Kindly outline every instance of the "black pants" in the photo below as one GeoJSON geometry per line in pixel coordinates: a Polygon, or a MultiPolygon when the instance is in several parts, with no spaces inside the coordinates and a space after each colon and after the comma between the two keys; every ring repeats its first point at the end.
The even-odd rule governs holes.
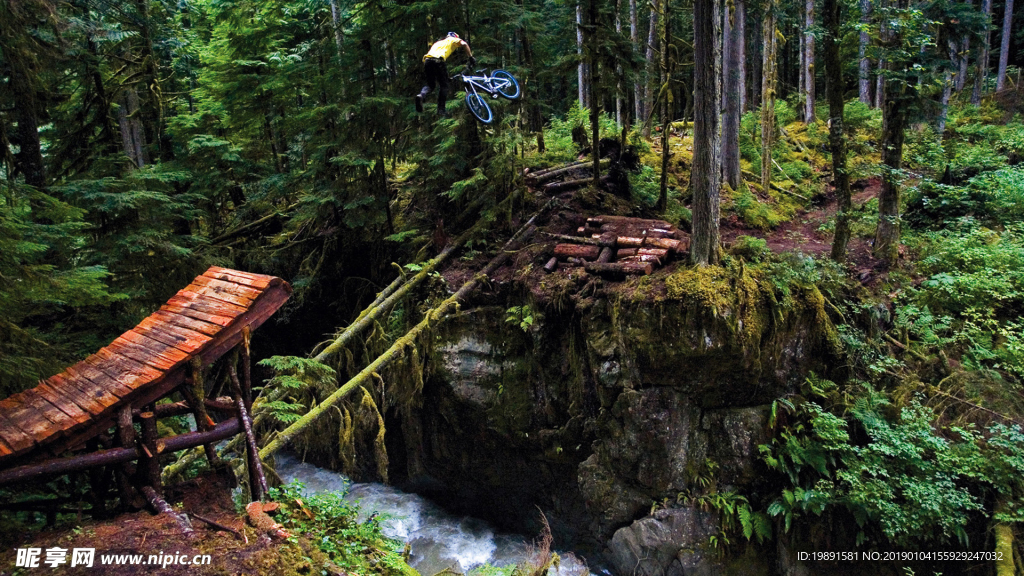
{"type": "Polygon", "coordinates": [[[425,100],[427,95],[438,85],[438,113],[444,115],[445,105],[448,95],[448,88],[449,78],[446,63],[443,59],[427,58],[424,63],[424,71],[426,83],[419,94],[425,100]]]}

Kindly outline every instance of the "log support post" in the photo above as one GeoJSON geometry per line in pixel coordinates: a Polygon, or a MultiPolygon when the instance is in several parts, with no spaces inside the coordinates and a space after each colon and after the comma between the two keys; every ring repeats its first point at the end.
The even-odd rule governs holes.
{"type": "Polygon", "coordinates": [[[243,339],[241,345],[242,376],[241,387],[243,397],[247,411],[251,414],[252,408],[251,363],[250,351],[251,333],[251,326],[245,326],[242,330],[243,339]]]}
{"type": "MultiPolygon", "coordinates": [[[[118,466],[115,470],[122,510],[127,511],[141,506],[141,499],[132,484],[131,480],[135,474],[135,469],[129,461],[118,466]]],[[[117,434],[121,447],[136,449],[136,435],[132,420],[132,409],[130,404],[126,404],[118,414],[117,434]]]]}
{"type": "Polygon", "coordinates": [[[229,373],[235,394],[235,398],[239,413],[238,417],[245,435],[248,476],[251,497],[252,501],[262,501],[268,489],[267,483],[259,456],[259,451],[252,428],[252,422],[243,398],[243,390],[238,378],[237,371],[235,365],[229,365],[229,373]]]}
{"type": "MultiPolygon", "coordinates": [[[[194,357],[191,364],[192,372],[191,377],[186,379],[180,389],[194,416],[198,430],[205,432],[213,429],[215,424],[209,415],[204,404],[205,394],[205,389],[202,371],[202,360],[198,357],[194,357]]],[[[203,448],[210,467],[214,468],[221,463],[213,444],[205,444],[203,448]]]]}
{"type": "MultiPolygon", "coordinates": [[[[107,484],[105,480],[105,475],[106,469],[103,467],[93,467],[88,471],[89,485],[90,503],[92,507],[92,516],[98,519],[102,519],[106,517],[106,500],[107,484]]],[[[86,447],[88,451],[93,452],[97,451],[100,446],[99,440],[95,438],[86,442],[86,447]]]]}
{"type": "Polygon", "coordinates": [[[159,494],[162,489],[157,441],[158,440],[157,421],[154,411],[148,410],[140,414],[142,442],[139,464],[139,477],[142,484],[150,486],[159,494]]]}

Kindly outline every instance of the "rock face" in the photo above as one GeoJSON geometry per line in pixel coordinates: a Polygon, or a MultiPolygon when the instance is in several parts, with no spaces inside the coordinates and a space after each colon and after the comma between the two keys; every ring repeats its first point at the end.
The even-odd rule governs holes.
{"type": "Polygon", "coordinates": [[[826,376],[838,362],[834,329],[822,310],[820,293],[808,292],[784,305],[767,301],[756,286],[738,295],[718,295],[714,277],[706,290],[702,279],[685,278],[666,298],[632,300],[619,296],[574,300],[574,305],[534,304],[535,324],[526,330],[506,320],[506,308],[523,305],[523,296],[500,295],[483,306],[464,308],[465,313],[443,326],[427,359],[426,381],[421,397],[399,422],[388,424],[392,477],[453,507],[485,515],[504,528],[537,532],[540,507],[550,522],[558,543],[599,553],[621,575],[776,574],[774,554],[737,544],[723,557],[708,549],[710,538],[721,530],[716,514],[686,505],[696,493],[754,490],[767,473],[756,447],[766,441],[769,404],[793,389],[813,370],[826,376]]]}

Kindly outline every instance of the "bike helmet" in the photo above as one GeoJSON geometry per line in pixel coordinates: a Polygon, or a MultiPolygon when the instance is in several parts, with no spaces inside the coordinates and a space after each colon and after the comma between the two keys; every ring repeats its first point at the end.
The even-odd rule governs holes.
{"type": "Polygon", "coordinates": [[[447,37],[452,37],[457,39],[460,38],[458,34],[454,32],[449,32],[447,35],[447,37]]]}

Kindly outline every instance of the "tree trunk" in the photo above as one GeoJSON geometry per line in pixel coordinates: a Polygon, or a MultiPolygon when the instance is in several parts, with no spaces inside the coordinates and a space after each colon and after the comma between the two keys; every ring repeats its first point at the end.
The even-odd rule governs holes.
{"type": "Polygon", "coordinates": [[[814,37],[810,32],[814,25],[814,0],[806,0],[805,4],[804,61],[804,65],[803,72],[805,76],[804,84],[805,88],[805,102],[804,121],[809,124],[815,121],[815,77],[814,54],[814,37]]]}
{"type": "MultiPolygon", "coordinates": [[[[937,133],[940,139],[945,131],[949,105],[955,81],[952,70],[947,70],[943,75],[943,90],[940,103],[940,110],[936,124],[937,133]]],[[[953,40],[949,40],[947,44],[950,61],[951,65],[957,62],[956,44],[953,40]]]]}
{"type": "Polygon", "coordinates": [[[600,169],[600,147],[599,124],[600,102],[597,89],[598,73],[597,47],[598,39],[598,0],[588,0],[588,35],[587,50],[590,117],[592,140],[593,172],[593,185],[597,188],[600,183],[601,174],[600,169]]]}
{"type": "Polygon", "coordinates": [[[826,92],[829,106],[829,141],[832,159],[837,206],[835,230],[831,253],[831,259],[842,263],[846,257],[846,250],[850,235],[849,219],[851,206],[851,195],[849,175],[847,169],[847,160],[846,139],[844,133],[844,96],[845,88],[843,80],[839,43],[841,39],[841,6],[839,0],[824,0],[822,13],[825,32],[823,40],[823,54],[825,61],[826,92]]]}
{"type": "Polygon", "coordinates": [[[659,196],[655,209],[659,212],[664,212],[667,208],[667,197],[668,171],[670,152],[670,133],[671,129],[670,106],[672,95],[670,62],[669,58],[671,34],[669,11],[669,0],[662,0],[662,25],[663,29],[661,45],[662,53],[662,88],[663,92],[661,97],[662,139],[662,167],[660,183],[659,196]]]}
{"type": "Polygon", "coordinates": [[[18,125],[15,134],[20,151],[14,155],[16,168],[24,175],[26,184],[42,190],[46,185],[45,166],[41,151],[41,142],[39,134],[39,98],[32,86],[31,79],[27,77],[27,71],[19,67],[11,66],[10,87],[14,103],[14,116],[18,125]]]}
{"type": "Polygon", "coordinates": [[[874,245],[874,255],[890,266],[896,265],[900,235],[900,188],[899,179],[902,166],[902,155],[907,117],[907,106],[903,96],[906,89],[906,82],[887,84],[884,90],[882,111],[883,117],[882,127],[883,135],[881,158],[884,165],[882,183],[878,198],[879,202],[879,212],[874,245]]]}
{"type": "Polygon", "coordinates": [[[733,25],[737,30],[738,37],[735,52],[739,58],[739,62],[737,74],[739,83],[738,88],[739,100],[738,115],[741,116],[746,110],[746,56],[746,4],[745,0],[735,0],[736,7],[733,25]]]}
{"type": "Polygon", "coordinates": [[[763,30],[763,49],[761,112],[761,184],[763,190],[769,190],[771,183],[771,148],[774,141],[775,125],[776,74],[777,31],[776,29],[778,0],[769,0],[764,18],[762,22],[763,30]]]}
{"type": "Polygon", "coordinates": [[[996,88],[997,92],[1003,90],[1005,82],[1012,31],[1013,8],[1014,0],[1006,0],[1003,21],[999,64],[997,78],[997,84],[996,88]]]}
{"type": "Polygon", "coordinates": [[[986,79],[989,65],[989,56],[991,29],[991,16],[992,0],[982,0],[982,9],[985,25],[985,30],[983,43],[978,60],[971,100],[971,104],[980,106],[983,86],[986,79]]]}
{"type": "MultiPolygon", "coordinates": [[[[643,116],[639,121],[646,122],[647,118],[651,115],[653,103],[651,86],[652,76],[652,70],[654,59],[654,47],[656,42],[658,18],[659,17],[658,10],[652,5],[649,22],[649,30],[645,57],[646,66],[644,86],[643,107],[643,116]]],[[[643,133],[644,137],[650,138],[650,123],[645,123],[645,127],[643,133]]]]}
{"type": "Polygon", "coordinates": [[[721,92],[721,11],[719,0],[695,0],[693,12],[694,26],[694,61],[700,63],[695,69],[694,80],[694,96],[695,100],[693,162],[691,174],[693,201],[693,231],[691,241],[691,261],[699,265],[717,263],[719,254],[719,200],[721,171],[720,114],[721,92]]]}
{"type": "Polygon", "coordinates": [[[580,108],[583,109],[587,107],[586,96],[586,78],[585,65],[583,57],[583,50],[584,36],[582,23],[583,19],[582,12],[582,6],[578,0],[576,7],[577,50],[577,54],[579,59],[578,68],[578,99],[580,108]]]}
{"type": "Polygon", "coordinates": [[[339,4],[337,0],[330,0],[330,4],[333,28],[338,58],[341,59],[343,55],[343,43],[344,37],[339,4]]]}
{"type": "Polygon", "coordinates": [[[741,182],[739,142],[740,128],[740,119],[742,112],[743,74],[743,41],[744,33],[742,16],[744,9],[742,0],[736,0],[732,10],[728,10],[724,17],[723,68],[723,83],[724,105],[722,132],[722,159],[724,180],[733,191],[738,190],[741,182]]]}
{"type": "MultiPolygon", "coordinates": [[[[630,37],[633,48],[636,54],[640,53],[638,20],[637,5],[637,0],[629,0],[630,20],[630,37]]],[[[638,124],[642,121],[642,84],[640,78],[643,76],[639,75],[634,83],[634,124],[638,124]]]]}
{"type": "MultiPolygon", "coordinates": [[[[617,63],[615,68],[616,78],[616,92],[615,96],[616,124],[620,129],[623,125],[623,104],[622,65],[617,63]]],[[[616,0],[615,17],[615,27],[617,34],[621,35],[622,30],[621,11],[621,0],[616,0]]]]}
{"type": "Polygon", "coordinates": [[[135,88],[127,87],[121,92],[118,110],[118,119],[124,152],[133,162],[138,167],[144,167],[149,161],[146,151],[145,132],[139,119],[139,100],[135,88]]]}
{"type": "MultiPolygon", "coordinates": [[[[970,36],[965,33],[961,40],[959,48],[959,67],[955,85],[955,89],[958,94],[963,90],[966,84],[966,80],[969,66],[970,44],[970,36]]],[[[968,0],[968,5],[973,5],[973,1],[968,0]]]]}
{"type": "MultiPolygon", "coordinates": [[[[866,55],[869,36],[866,31],[859,32],[859,49],[858,53],[859,59],[859,101],[867,105],[871,106],[870,81],[870,60],[866,55]]],[[[870,0],[860,0],[861,24],[868,24],[870,17],[870,0]]]]}

